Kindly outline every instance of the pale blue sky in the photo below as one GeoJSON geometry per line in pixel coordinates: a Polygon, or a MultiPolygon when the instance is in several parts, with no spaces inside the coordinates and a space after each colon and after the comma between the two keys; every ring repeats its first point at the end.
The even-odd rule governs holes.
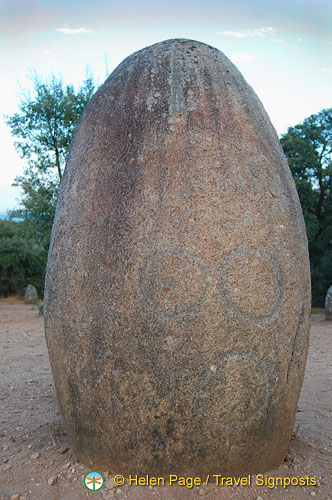
{"type": "Polygon", "coordinates": [[[102,0],[7,0],[0,0],[0,44],[2,67],[0,82],[1,116],[0,123],[0,136],[2,155],[0,182],[0,213],[17,206],[18,190],[11,187],[14,177],[22,172],[23,161],[14,150],[12,137],[3,120],[3,114],[12,114],[17,110],[20,86],[24,88],[30,84],[26,74],[32,69],[45,76],[52,72],[61,73],[67,84],[82,82],[87,64],[101,84],[106,74],[105,56],[110,72],[129,54],[146,46],[170,38],[186,38],[195,39],[217,47],[234,62],[262,101],[278,133],[286,132],[288,126],[297,124],[311,114],[332,106],[331,94],[332,82],[332,0],[254,0],[250,1],[238,0],[227,1],[201,0],[170,1],[124,0],[118,2],[102,0]]]}

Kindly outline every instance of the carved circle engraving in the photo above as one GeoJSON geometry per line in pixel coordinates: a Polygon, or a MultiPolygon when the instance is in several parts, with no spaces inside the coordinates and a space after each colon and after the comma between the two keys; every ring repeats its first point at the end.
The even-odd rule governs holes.
{"type": "Polygon", "coordinates": [[[227,256],[222,265],[219,272],[220,287],[223,301],[230,307],[246,317],[253,319],[262,319],[270,317],[279,310],[282,300],[284,291],[283,286],[283,277],[280,263],[276,256],[271,254],[263,248],[254,248],[238,247],[227,256]]]}
{"type": "Polygon", "coordinates": [[[146,304],[150,308],[164,315],[184,315],[193,311],[206,295],[208,284],[208,278],[205,263],[198,257],[176,249],[172,249],[156,252],[147,262],[140,275],[140,288],[146,304]]]}
{"type": "Polygon", "coordinates": [[[219,357],[207,365],[200,378],[198,404],[200,412],[205,414],[207,412],[217,421],[221,424],[239,424],[256,417],[258,413],[263,412],[267,408],[275,380],[273,367],[263,362],[252,354],[239,351],[233,351],[219,357]]]}

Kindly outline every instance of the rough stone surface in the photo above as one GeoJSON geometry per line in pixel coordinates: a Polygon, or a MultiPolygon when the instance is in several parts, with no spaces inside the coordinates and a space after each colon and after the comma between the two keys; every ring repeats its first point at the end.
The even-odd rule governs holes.
{"type": "Polygon", "coordinates": [[[46,285],[45,322],[48,348],[62,414],[72,445],[81,460],[99,470],[107,469],[115,473],[197,473],[241,474],[268,470],[283,461],[291,433],[303,378],[308,344],[310,288],[307,242],[301,209],[292,177],[276,134],[261,103],[233,64],[218,50],[198,42],[183,39],[166,41],[146,48],[126,58],[98,90],[87,107],[74,137],[60,192],[49,257],[46,285]]]}
{"type": "Polygon", "coordinates": [[[325,304],[325,310],[326,320],[332,321],[332,285],[328,290],[326,295],[325,304]]]}
{"type": "Polygon", "coordinates": [[[38,301],[38,296],[36,288],[32,285],[30,284],[26,287],[24,297],[24,302],[27,304],[36,304],[38,301]]]}

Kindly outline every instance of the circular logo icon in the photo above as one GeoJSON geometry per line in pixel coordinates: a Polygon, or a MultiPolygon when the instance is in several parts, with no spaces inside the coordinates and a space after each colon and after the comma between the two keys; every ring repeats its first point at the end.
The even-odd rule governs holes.
{"type": "Polygon", "coordinates": [[[87,473],[84,478],[84,484],[87,489],[94,491],[100,490],[102,487],[104,483],[104,479],[101,473],[100,473],[96,471],[92,471],[88,473],[87,473]]]}

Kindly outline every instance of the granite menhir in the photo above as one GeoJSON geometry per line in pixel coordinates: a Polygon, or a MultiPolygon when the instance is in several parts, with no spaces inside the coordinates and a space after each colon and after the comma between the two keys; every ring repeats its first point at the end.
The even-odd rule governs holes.
{"type": "Polygon", "coordinates": [[[332,286],[330,286],[327,292],[325,300],[325,314],[326,320],[330,321],[331,320],[332,322],[332,286]]]}
{"type": "Polygon", "coordinates": [[[38,303],[38,296],[37,289],[31,284],[30,284],[26,287],[24,297],[24,303],[29,304],[34,304],[38,303]]]}
{"type": "Polygon", "coordinates": [[[68,436],[80,460],[91,468],[126,474],[242,474],[265,471],[281,463],[288,446],[304,374],[308,343],[310,296],[310,283],[307,243],[304,223],[296,188],[276,134],[260,101],[236,68],[218,49],[192,40],[176,39],[161,42],[132,54],[119,65],[91,99],[75,133],[61,187],[50,248],[46,284],[45,311],[46,336],[57,395],[68,436]]]}

